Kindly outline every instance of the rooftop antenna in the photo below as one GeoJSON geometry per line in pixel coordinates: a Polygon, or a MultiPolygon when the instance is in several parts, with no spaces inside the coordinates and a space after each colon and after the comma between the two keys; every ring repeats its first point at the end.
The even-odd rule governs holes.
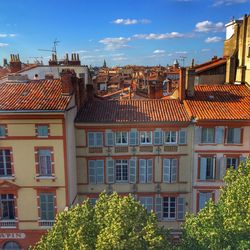
{"type": "Polygon", "coordinates": [[[40,57],[36,56],[34,57],[28,57],[34,59],[34,63],[39,64],[40,64],[41,60],[43,60],[43,58],[41,55],[40,57]],[[39,60],[40,58],[40,62],[39,60]]]}
{"type": "Polygon", "coordinates": [[[37,49],[40,51],[48,51],[54,53],[56,56],[57,59],[57,45],[58,45],[60,41],[59,42],[56,38],[53,43],[53,46],[51,50],[45,49],[37,49]]]}
{"type": "Polygon", "coordinates": [[[184,56],[180,56],[180,62],[181,60],[184,68],[185,65],[185,59],[188,57],[184,56]]]}

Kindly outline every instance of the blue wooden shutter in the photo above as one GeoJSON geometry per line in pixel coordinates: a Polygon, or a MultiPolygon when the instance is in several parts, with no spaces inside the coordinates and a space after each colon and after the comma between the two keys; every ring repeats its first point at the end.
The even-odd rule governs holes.
{"type": "Polygon", "coordinates": [[[177,159],[172,159],[171,162],[171,182],[176,182],[177,180],[177,159]]]}
{"type": "Polygon", "coordinates": [[[138,133],[136,129],[132,129],[129,134],[129,143],[131,146],[135,146],[138,145],[138,133]]]}
{"type": "Polygon", "coordinates": [[[87,136],[88,134],[88,147],[94,147],[95,145],[95,136],[93,132],[88,132],[87,136]]]}
{"type": "Polygon", "coordinates": [[[105,142],[106,140],[105,145],[108,146],[114,146],[114,133],[110,131],[107,131],[106,134],[105,142]]]}
{"type": "Polygon", "coordinates": [[[114,160],[110,159],[107,159],[106,163],[107,165],[106,164],[107,172],[107,182],[110,183],[114,183],[114,160]]]}
{"type": "Polygon", "coordinates": [[[96,134],[95,132],[96,138],[96,144],[94,144],[98,147],[102,147],[103,145],[103,133],[101,132],[97,132],[96,134]]]}
{"type": "Polygon", "coordinates": [[[130,171],[129,173],[130,177],[130,183],[136,183],[136,159],[130,159],[129,163],[130,171]]]}
{"type": "Polygon", "coordinates": [[[187,144],[187,129],[186,128],[182,128],[179,132],[179,144],[187,144]]]}
{"type": "Polygon", "coordinates": [[[239,128],[234,128],[234,143],[239,144],[241,143],[241,129],[239,128]]]}
{"type": "Polygon", "coordinates": [[[195,144],[200,144],[201,142],[201,128],[196,126],[195,127],[195,144]]]}
{"type": "Polygon", "coordinates": [[[177,200],[177,219],[179,220],[183,220],[185,215],[185,198],[181,197],[178,197],[177,200]]]}
{"type": "Polygon", "coordinates": [[[224,127],[216,127],[215,138],[215,142],[218,144],[223,144],[224,134],[224,127]]]}
{"type": "Polygon", "coordinates": [[[153,161],[154,160],[151,159],[147,160],[147,182],[150,183],[152,182],[153,178],[153,161]]]}
{"type": "Polygon", "coordinates": [[[162,197],[158,196],[156,196],[155,199],[155,212],[158,219],[159,220],[163,219],[162,218],[162,197]]]}
{"type": "Polygon", "coordinates": [[[206,176],[207,162],[207,158],[205,158],[201,157],[200,160],[200,178],[198,179],[202,180],[206,180],[206,176]]]}
{"type": "Polygon", "coordinates": [[[163,162],[163,182],[171,183],[170,182],[170,159],[164,159],[163,162]]]}
{"type": "Polygon", "coordinates": [[[96,184],[96,170],[95,161],[93,160],[89,160],[88,163],[88,167],[89,183],[92,184],[96,184]]]}
{"type": "Polygon", "coordinates": [[[154,132],[154,145],[162,145],[163,144],[163,140],[162,133],[161,129],[156,129],[154,132]]]}
{"type": "Polygon", "coordinates": [[[99,183],[104,183],[104,161],[102,160],[96,160],[96,182],[99,183]]]}
{"type": "Polygon", "coordinates": [[[146,160],[144,159],[140,159],[139,163],[140,167],[139,165],[140,169],[140,175],[139,177],[140,183],[146,183],[146,160]]]}

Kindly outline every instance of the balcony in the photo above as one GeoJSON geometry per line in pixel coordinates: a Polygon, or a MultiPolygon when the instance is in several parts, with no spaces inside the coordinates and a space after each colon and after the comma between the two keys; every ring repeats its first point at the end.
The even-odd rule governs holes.
{"type": "Polygon", "coordinates": [[[92,148],[89,148],[89,153],[102,153],[103,151],[102,147],[96,147],[92,148]]]}
{"type": "Polygon", "coordinates": [[[55,221],[53,220],[39,220],[38,222],[40,227],[45,228],[51,228],[54,224],[55,221]]]}
{"type": "Polygon", "coordinates": [[[16,228],[17,226],[17,221],[14,219],[10,220],[0,220],[0,228],[16,228]]]}

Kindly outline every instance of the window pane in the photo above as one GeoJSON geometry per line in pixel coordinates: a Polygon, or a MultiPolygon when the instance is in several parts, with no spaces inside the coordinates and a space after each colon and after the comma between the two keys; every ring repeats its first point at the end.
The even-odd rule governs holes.
{"type": "Polygon", "coordinates": [[[37,129],[38,136],[48,136],[48,125],[39,125],[38,124],[37,129]]]}

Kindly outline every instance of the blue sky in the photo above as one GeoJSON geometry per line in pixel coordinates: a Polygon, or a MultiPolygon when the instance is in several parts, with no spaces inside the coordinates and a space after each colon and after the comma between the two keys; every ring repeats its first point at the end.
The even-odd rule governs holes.
{"type": "Polygon", "coordinates": [[[51,54],[37,49],[51,49],[56,37],[60,42],[57,47],[59,57],[63,58],[66,53],[76,52],[80,53],[82,64],[102,66],[104,58],[107,62],[108,66],[132,64],[143,65],[163,65],[172,64],[174,59],[178,59],[182,65],[181,57],[184,57],[185,67],[191,63],[193,57],[197,63],[201,63],[216,55],[223,56],[223,41],[225,37],[224,24],[229,22],[232,18],[239,19],[245,14],[250,14],[250,0],[244,0],[70,0],[21,0],[11,0],[7,1],[1,0],[0,9],[0,66],[3,58],[9,58],[10,53],[19,53],[22,61],[33,61],[35,56],[46,62],[51,54]]]}

